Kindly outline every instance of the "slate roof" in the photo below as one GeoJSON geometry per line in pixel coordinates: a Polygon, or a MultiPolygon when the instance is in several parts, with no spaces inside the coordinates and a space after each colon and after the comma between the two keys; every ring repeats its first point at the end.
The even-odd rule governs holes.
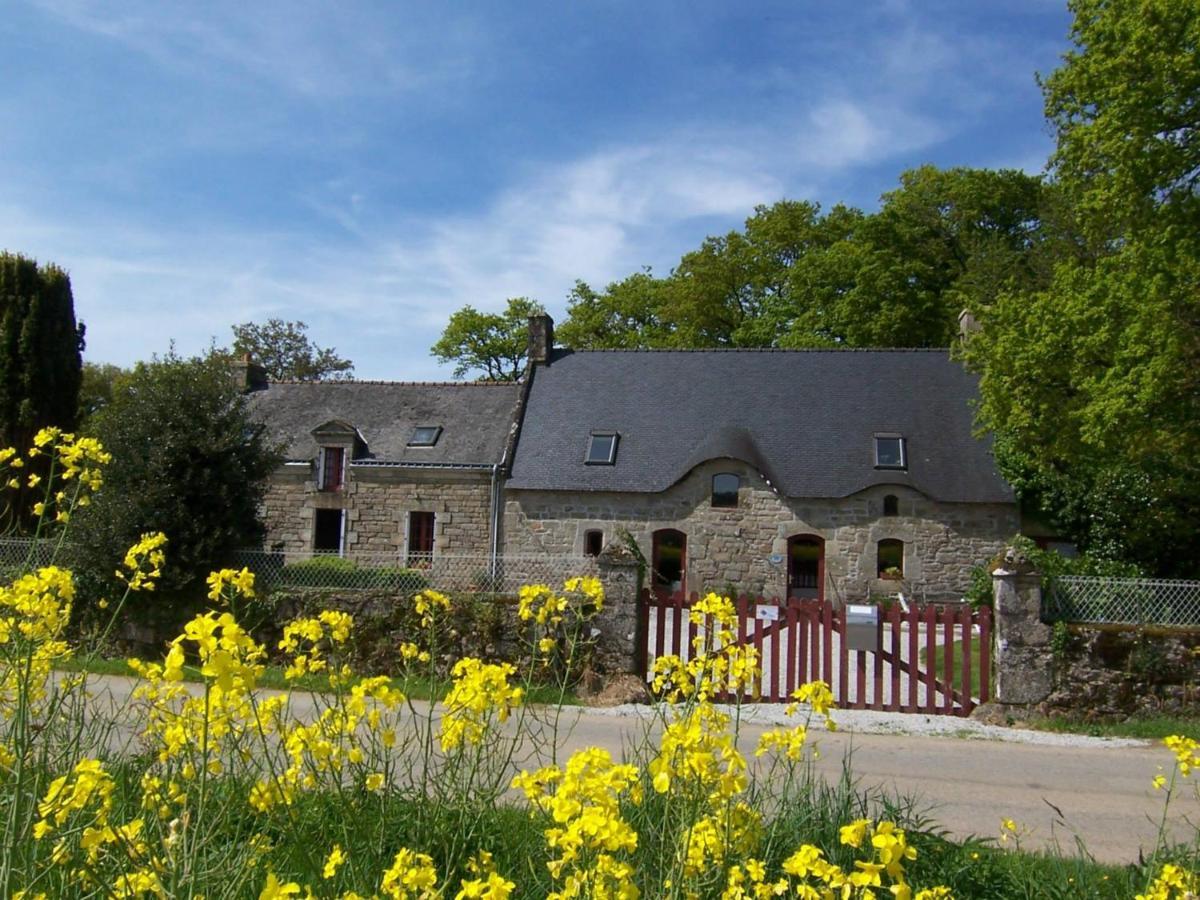
{"type": "Polygon", "coordinates": [[[308,461],[316,457],[319,446],[311,431],[336,420],[354,427],[366,445],[358,450],[352,463],[457,466],[489,466],[501,462],[520,391],[518,384],[478,383],[433,383],[342,381],[338,382],[270,382],[267,387],[247,395],[252,416],[265,424],[272,438],[285,446],[284,455],[290,461],[308,461]],[[441,426],[443,430],[433,448],[406,446],[417,426],[441,426]]]}
{"type": "Polygon", "coordinates": [[[571,491],[662,492],[700,463],[713,458],[740,458],[762,472],[781,493],[789,497],[840,498],[876,484],[906,484],[939,501],[1013,502],[1013,492],[994,469],[990,440],[974,438],[971,402],[977,395],[977,381],[943,350],[808,350],[586,351],[555,350],[549,365],[535,365],[508,488],[571,491]],[[907,471],[875,468],[874,435],[897,432],[906,438],[907,471]],[[584,465],[589,433],[615,430],[620,437],[614,466],[584,465]]]}

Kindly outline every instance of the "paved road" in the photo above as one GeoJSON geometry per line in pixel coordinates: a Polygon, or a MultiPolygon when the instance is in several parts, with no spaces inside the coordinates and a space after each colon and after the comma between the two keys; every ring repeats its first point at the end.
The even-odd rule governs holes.
{"type": "MultiPolygon", "coordinates": [[[[1159,766],[1168,767],[1172,758],[1162,747],[1109,743],[1080,737],[1070,746],[964,738],[953,733],[934,736],[840,730],[835,733],[820,732],[818,770],[831,779],[839,777],[844,759],[850,757],[853,773],[861,786],[917,799],[918,808],[928,809],[937,824],[955,836],[998,836],[1001,816],[1011,818],[1030,830],[1023,846],[1059,847],[1065,853],[1076,854],[1076,835],[1095,858],[1114,863],[1136,862],[1140,849],[1152,849],[1162,811],[1163,794],[1150,788],[1159,766]]],[[[645,707],[640,714],[619,714],[605,710],[567,709],[560,723],[560,759],[583,746],[603,746],[617,755],[649,727],[645,707]]],[[[844,726],[855,729],[925,718],[860,712],[843,714],[844,726]]],[[[1175,805],[1172,825],[1180,839],[1190,834],[1182,816],[1200,813],[1188,782],[1175,805]]],[[[94,677],[98,699],[107,694],[118,702],[127,696],[134,682],[126,678],[94,677]]],[[[743,724],[743,749],[750,754],[766,724],[743,724]]],[[[303,718],[313,702],[306,694],[293,695],[293,710],[303,718]]],[[[1063,741],[1060,735],[1046,735],[1044,740],[1063,741]]]]}

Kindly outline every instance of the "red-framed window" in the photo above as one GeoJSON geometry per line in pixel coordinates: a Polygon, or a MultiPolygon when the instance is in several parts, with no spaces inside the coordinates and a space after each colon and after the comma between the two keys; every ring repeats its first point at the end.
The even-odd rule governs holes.
{"type": "Polygon", "coordinates": [[[321,450],[318,488],[322,491],[341,491],[344,485],[345,448],[337,447],[326,447],[321,450]]]}
{"type": "Polygon", "coordinates": [[[431,561],[433,556],[435,513],[425,511],[411,511],[409,517],[407,563],[412,565],[431,561]]]}

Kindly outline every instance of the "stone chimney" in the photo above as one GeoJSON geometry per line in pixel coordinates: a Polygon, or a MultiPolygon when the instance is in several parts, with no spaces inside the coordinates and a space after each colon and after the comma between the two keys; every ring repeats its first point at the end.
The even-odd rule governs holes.
{"type": "Polygon", "coordinates": [[[245,354],[240,360],[235,360],[232,364],[232,375],[235,386],[243,393],[249,393],[254,391],[266,389],[268,385],[267,371],[262,365],[252,362],[249,354],[245,354]]]}
{"type": "Polygon", "coordinates": [[[539,363],[548,364],[553,347],[553,320],[546,312],[529,316],[528,359],[530,363],[539,363]]]}

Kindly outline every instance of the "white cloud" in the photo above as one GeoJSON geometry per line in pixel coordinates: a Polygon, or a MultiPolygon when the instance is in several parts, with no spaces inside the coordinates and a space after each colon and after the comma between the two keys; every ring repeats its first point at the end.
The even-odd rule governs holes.
{"type": "Polygon", "coordinates": [[[163,3],[158,0],[131,0],[117,7],[94,0],[32,0],[43,11],[74,28],[119,42],[165,67],[212,79],[235,80],[246,76],[302,96],[326,100],[352,95],[383,95],[419,92],[441,83],[460,81],[474,70],[480,44],[480,33],[470,17],[441,15],[434,23],[412,8],[405,13],[403,29],[394,27],[395,17],[387,9],[373,10],[347,4],[332,5],[284,0],[257,0],[249,4],[228,0],[197,5],[163,3]]]}

